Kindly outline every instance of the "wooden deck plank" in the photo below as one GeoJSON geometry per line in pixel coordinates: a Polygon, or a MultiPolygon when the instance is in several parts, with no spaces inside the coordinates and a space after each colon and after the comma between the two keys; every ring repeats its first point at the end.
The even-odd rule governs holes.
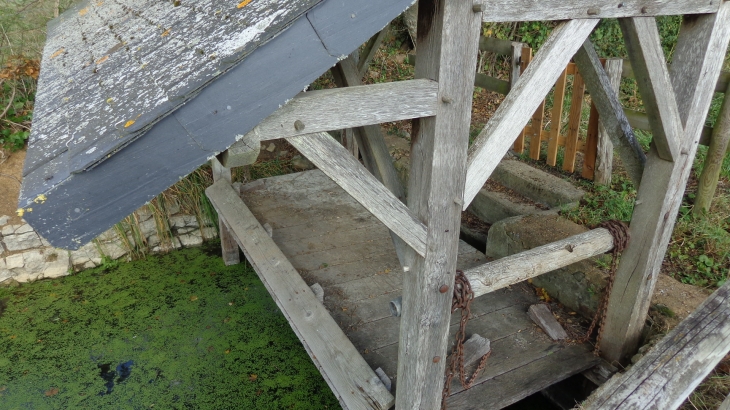
{"type": "Polygon", "coordinates": [[[227,224],[255,270],[300,339],[331,388],[345,408],[364,409],[376,408],[386,410],[393,404],[394,399],[374,372],[365,362],[327,311],[263,228],[228,183],[220,181],[207,188],[206,193],[222,218],[227,224]]]}
{"type": "MultiPolygon", "coordinates": [[[[369,214],[356,221],[338,216],[355,214],[363,208],[317,169],[294,176],[284,176],[267,179],[260,185],[273,188],[275,194],[264,189],[244,190],[244,201],[272,203],[278,196],[296,204],[267,210],[264,206],[257,210],[256,216],[276,225],[277,221],[268,214],[272,211],[278,218],[295,209],[317,207],[317,201],[325,200],[340,205],[330,208],[331,214],[306,213],[323,219],[312,219],[303,224],[283,228],[280,237],[275,228],[273,239],[280,247],[295,252],[290,257],[291,265],[300,271],[307,284],[320,283],[324,289],[324,304],[332,317],[372,369],[380,367],[397,384],[398,337],[401,318],[391,317],[389,302],[401,295],[404,275],[385,227],[369,214]],[[307,271],[303,267],[316,265],[314,258],[322,257],[327,262],[345,258],[336,254],[342,251],[356,253],[363,250],[361,259],[339,264],[330,264],[307,271]],[[365,245],[362,239],[370,237],[364,232],[371,229],[378,231],[372,238],[382,238],[365,245]],[[296,233],[297,227],[316,227],[318,234],[296,233]],[[314,244],[315,250],[307,253],[310,243],[314,244]]],[[[467,328],[468,335],[476,333],[491,340],[493,353],[484,372],[470,392],[480,390],[485,397],[500,391],[499,383],[512,383],[515,378],[529,378],[534,370],[544,371],[555,364],[551,356],[559,354],[578,363],[564,372],[569,375],[574,373],[572,369],[589,367],[593,360],[587,348],[553,343],[527,316],[528,307],[537,302],[537,298],[525,284],[518,284],[486,294],[472,302],[472,318],[467,328]],[[517,375],[505,382],[504,378],[513,373],[517,375]]],[[[486,256],[460,241],[457,267],[464,270],[485,264],[486,256]]],[[[522,384],[509,390],[504,402],[512,402],[527,395],[522,384]]],[[[452,344],[460,312],[456,312],[450,320],[448,344],[452,344]]],[[[461,395],[461,386],[457,383],[452,386],[452,394],[461,395]]],[[[544,378],[548,384],[559,379],[545,373],[544,378]]],[[[471,405],[480,406],[481,401],[474,399],[471,405]]]]}

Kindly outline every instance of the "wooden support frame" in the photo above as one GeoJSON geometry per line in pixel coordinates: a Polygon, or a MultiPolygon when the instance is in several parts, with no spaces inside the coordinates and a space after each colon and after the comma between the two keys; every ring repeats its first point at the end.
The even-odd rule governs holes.
{"type": "MultiPolygon", "coordinates": [[[[234,265],[240,263],[240,258],[238,245],[225,221],[220,216],[218,221],[219,229],[219,237],[221,244],[223,260],[226,266],[234,265]]],[[[219,181],[226,182],[229,184],[232,182],[232,176],[231,169],[222,165],[220,161],[216,158],[210,159],[214,183],[219,181]]]]}
{"type": "Polygon", "coordinates": [[[587,232],[572,236],[568,238],[512,255],[469,269],[464,272],[471,284],[474,296],[478,297],[497,290],[538,276],[583,260],[600,255],[613,249],[614,244],[612,235],[604,228],[598,228],[587,232]]]}
{"type": "Polygon", "coordinates": [[[652,182],[640,185],[630,228],[631,239],[628,247],[623,253],[608,306],[601,347],[602,355],[611,362],[621,362],[634,352],[637,347],[661,265],[664,258],[696,152],[706,116],[722,66],[724,54],[730,40],[730,3],[724,1],[716,14],[686,17],[680,31],[680,36],[670,71],[670,76],[684,129],[679,158],[673,162],[662,160],[654,144],[650,150],[644,175],[652,182]]]}
{"type": "Polygon", "coordinates": [[[634,134],[618,98],[591,42],[587,40],[576,54],[574,58],[579,70],[582,74],[589,92],[602,120],[604,127],[611,138],[630,177],[636,186],[639,186],[645,166],[646,157],[634,134]]]}
{"type": "Polygon", "coordinates": [[[728,151],[730,144],[730,84],[725,91],[724,99],[715,126],[713,130],[712,137],[702,172],[700,177],[697,195],[693,212],[697,214],[709,212],[719,179],[724,158],[728,151]]]}
{"type": "Polygon", "coordinates": [[[418,79],[390,83],[312,91],[302,93],[287,104],[265,119],[248,133],[251,139],[265,140],[291,137],[319,132],[358,127],[374,124],[431,116],[436,113],[438,105],[437,97],[438,91],[438,83],[427,79],[418,79]],[[346,115],[333,115],[345,107],[359,107],[346,115]]]}
{"type": "MultiPolygon", "coordinates": [[[[594,183],[602,185],[610,185],[612,177],[614,149],[613,144],[603,122],[599,116],[597,152],[594,173],[594,183]]],[[[607,59],[604,65],[604,68],[616,97],[618,98],[621,82],[621,75],[623,71],[624,59],[607,59]]]]}
{"type": "Polygon", "coordinates": [[[427,251],[424,258],[410,252],[407,256],[409,266],[404,268],[403,303],[398,352],[398,393],[395,406],[400,409],[413,408],[435,409],[440,406],[443,386],[452,293],[438,291],[443,286],[453,288],[458,250],[460,218],[463,194],[473,89],[473,75],[476,64],[482,13],[476,13],[472,3],[455,0],[420,0],[419,5],[417,46],[419,57],[415,72],[416,78],[436,79],[439,83],[439,106],[435,117],[414,120],[411,153],[412,162],[409,181],[408,207],[428,226],[427,251]]]}
{"type": "Polygon", "coordinates": [[[625,0],[621,2],[621,6],[601,0],[579,0],[568,2],[557,0],[536,2],[532,0],[488,0],[487,12],[483,13],[484,22],[544,21],[548,20],[593,19],[654,16],[711,13],[716,13],[723,0],[713,0],[709,1],[701,0],[665,1],[639,0],[625,0]]]}
{"type": "Polygon", "coordinates": [[[665,59],[657,26],[654,18],[632,18],[618,20],[624,36],[629,56],[653,132],[653,142],[656,146],[658,157],[668,161],[674,161],[679,153],[679,147],[683,134],[683,130],[665,59]]]}
{"type": "Polygon", "coordinates": [[[426,254],[427,230],[425,225],[396,197],[386,188],[361,164],[327,133],[313,134],[289,138],[288,141],[329,177],[340,186],[421,256],[426,254]]]}
{"type": "Polygon", "coordinates": [[[508,95],[470,149],[464,198],[463,211],[467,208],[496,167],[499,161],[538,107],[560,75],[570,59],[581,46],[598,22],[597,20],[572,20],[560,24],[553,32],[536,56],[534,61],[520,78],[515,88],[508,95]]]}
{"type": "MultiPolygon", "coordinates": [[[[405,202],[405,192],[380,129],[378,125],[368,125],[352,129],[362,156],[366,168],[392,193],[402,202],[405,202]]],[[[331,71],[338,87],[350,87],[362,85],[359,64],[364,60],[352,58],[358,53],[354,52],[351,56],[337,64],[331,71]]],[[[391,236],[401,265],[405,265],[405,254],[407,245],[398,235],[391,231],[391,236]]],[[[380,39],[375,42],[382,41],[381,36],[389,27],[380,32],[376,37],[380,39]]],[[[369,42],[367,46],[376,47],[369,42]]]]}
{"type": "Polygon", "coordinates": [[[672,410],[678,408],[700,383],[715,367],[730,350],[730,281],[712,295],[625,373],[619,376],[615,376],[602,386],[581,407],[586,410],[639,409],[650,408],[672,410]]]}

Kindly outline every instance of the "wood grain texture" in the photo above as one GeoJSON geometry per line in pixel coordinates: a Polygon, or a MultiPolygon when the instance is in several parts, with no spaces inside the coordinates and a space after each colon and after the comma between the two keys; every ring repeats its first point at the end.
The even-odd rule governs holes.
{"type": "Polygon", "coordinates": [[[420,55],[415,70],[415,77],[432,79],[439,82],[440,105],[435,116],[414,121],[413,126],[408,197],[408,207],[428,226],[427,249],[425,257],[420,257],[411,251],[407,256],[407,263],[410,268],[403,276],[403,306],[398,353],[398,372],[396,406],[400,409],[435,409],[440,406],[450,318],[451,294],[437,291],[442,285],[453,286],[458,252],[460,222],[469,135],[474,76],[477,59],[482,13],[474,13],[471,3],[458,0],[421,0],[419,4],[417,48],[420,55]],[[435,356],[445,360],[434,360],[435,356]]]}
{"type": "Polygon", "coordinates": [[[545,101],[543,100],[536,110],[532,117],[531,125],[529,127],[530,149],[530,158],[534,160],[539,160],[541,151],[543,128],[545,101]]]}
{"type": "MultiPolygon", "coordinates": [[[[222,258],[226,266],[234,265],[240,263],[239,249],[234,237],[223,219],[219,218],[218,224],[219,226],[219,235],[222,251],[222,258]]],[[[210,161],[213,174],[213,178],[214,182],[221,181],[231,184],[232,180],[232,177],[230,168],[225,167],[215,158],[210,161]]]]}
{"type": "Polygon", "coordinates": [[[592,257],[605,253],[613,248],[613,239],[610,233],[605,228],[599,228],[578,235],[502,258],[467,270],[465,274],[472,285],[472,289],[477,297],[549,272],[592,257]]]}
{"type": "Polygon", "coordinates": [[[552,339],[556,341],[559,340],[567,339],[568,335],[556,319],[546,304],[534,304],[528,310],[528,314],[533,321],[552,339]]]}
{"type": "Polygon", "coordinates": [[[425,225],[397,198],[374,177],[353,157],[347,154],[345,149],[326,133],[320,133],[290,138],[289,142],[327,175],[367,209],[420,255],[426,255],[427,231],[425,225]]]}
{"type": "Polygon", "coordinates": [[[640,185],[630,228],[631,239],[628,248],[623,253],[617,272],[613,291],[609,301],[601,348],[603,356],[611,362],[623,360],[633,354],[638,344],[658,275],[672,232],[692,166],[706,116],[723,62],[723,55],[730,39],[730,3],[725,1],[717,14],[686,18],[683,22],[670,74],[685,131],[678,160],[672,163],[662,160],[652,147],[644,174],[651,177],[651,183],[640,185]]]}
{"type": "Polygon", "coordinates": [[[379,84],[354,86],[302,93],[260,123],[249,132],[251,139],[265,140],[291,137],[319,132],[342,129],[429,116],[435,115],[437,104],[438,83],[423,79],[379,84]],[[301,121],[301,130],[294,126],[297,121],[301,121]],[[343,112],[342,107],[358,107],[343,112]]]}
{"type": "Polygon", "coordinates": [[[574,74],[571,105],[568,122],[568,130],[565,139],[565,148],[562,169],[567,172],[573,173],[575,169],[575,163],[578,150],[578,145],[580,134],[582,115],[582,111],[585,101],[585,93],[586,85],[580,72],[574,74]]]}
{"type": "Polygon", "coordinates": [[[718,115],[710,144],[699,181],[699,184],[693,212],[698,215],[704,212],[709,212],[712,201],[714,197],[720,174],[722,169],[722,165],[730,143],[730,84],[725,92],[724,99],[718,115]]]}
{"type": "Polygon", "coordinates": [[[262,281],[326,380],[343,407],[351,409],[389,409],[394,400],[378,377],[368,365],[317,298],[236,193],[228,182],[220,181],[206,189],[206,193],[218,212],[232,230],[234,236],[262,281]]]}
{"type": "Polygon", "coordinates": [[[678,408],[702,381],[730,351],[730,282],[714,292],[714,293],[625,373],[619,376],[615,376],[597,390],[584,404],[584,409],[663,409],[672,410],[678,408]]]}
{"type": "Polygon", "coordinates": [[[468,167],[463,209],[466,209],[493,171],[506,151],[513,143],[517,136],[558,78],[572,57],[588,36],[597,23],[597,20],[573,20],[560,24],[553,32],[515,86],[474,142],[469,151],[468,167]]]}
{"type": "Polygon", "coordinates": [[[548,147],[546,161],[548,165],[555,166],[557,162],[557,156],[562,125],[563,111],[567,81],[567,73],[565,70],[556,82],[553,101],[553,107],[551,113],[551,123],[548,140],[548,147]]]}
{"type": "Polygon", "coordinates": [[[583,0],[568,2],[559,1],[517,0],[488,0],[487,5],[487,12],[483,13],[484,22],[540,21],[554,20],[637,17],[667,15],[695,14],[716,12],[721,2],[720,0],[685,0],[681,1],[661,0],[632,0],[622,1],[618,7],[613,3],[608,3],[602,0],[583,0]]]}
{"type": "Polygon", "coordinates": [[[581,175],[585,179],[593,180],[595,175],[595,168],[597,157],[599,130],[599,115],[597,110],[595,104],[591,104],[586,139],[584,154],[583,167],[581,175]]]}
{"type": "Polygon", "coordinates": [[[592,99],[601,117],[604,128],[608,133],[615,147],[624,166],[635,185],[639,186],[646,161],[646,157],[629,124],[617,95],[612,87],[609,79],[591,42],[587,40],[576,54],[574,59],[582,75],[592,99]]]}
{"type": "Polygon", "coordinates": [[[676,102],[655,19],[648,17],[618,20],[624,36],[628,53],[643,103],[651,125],[653,138],[652,142],[656,145],[657,152],[662,159],[672,161],[677,157],[683,134],[683,129],[676,102]]]}
{"type": "Polygon", "coordinates": [[[720,406],[718,410],[730,410],[730,395],[728,395],[728,396],[723,402],[720,406]]]}
{"type": "MultiPolygon", "coordinates": [[[[610,185],[612,177],[614,150],[612,141],[599,115],[598,141],[597,143],[596,164],[594,170],[594,183],[601,185],[610,185]]],[[[618,97],[621,81],[622,66],[624,60],[620,59],[609,59],[604,63],[604,68],[616,97],[618,97]]]]}

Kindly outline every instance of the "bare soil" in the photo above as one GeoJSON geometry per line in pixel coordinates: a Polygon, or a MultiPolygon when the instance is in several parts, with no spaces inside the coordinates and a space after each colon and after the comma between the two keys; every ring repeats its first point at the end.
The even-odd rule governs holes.
{"type": "Polygon", "coordinates": [[[21,224],[21,218],[17,216],[16,212],[18,208],[18,198],[22,177],[22,171],[26,152],[23,150],[15,152],[11,152],[0,148],[0,217],[6,215],[10,217],[10,224],[21,224]]]}

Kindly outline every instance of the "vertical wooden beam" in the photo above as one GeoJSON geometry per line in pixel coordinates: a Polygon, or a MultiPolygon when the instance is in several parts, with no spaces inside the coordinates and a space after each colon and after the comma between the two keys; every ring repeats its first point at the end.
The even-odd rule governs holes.
{"type": "Polygon", "coordinates": [[[516,42],[512,42],[511,46],[512,52],[511,60],[510,83],[510,89],[514,88],[522,72],[522,60],[524,44],[516,42]]]}
{"type": "MultiPolygon", "coordinates": [[[[234,265],[240,263],[239,248],[225,221],[220,217],[218,222],[219,228],[219,236],[221,244],[223,260],[226,266],[234,265]]],[[[210,160],[212,169],[214,182],[224,180],[230,184],[232,181],[232,176],[231,169],[223,166],[216,157],[210,160]]]]}
{"type": "Polygon", "coordinates": [[[440,105],[436,116],[414,120],[411,154],[412,163],[409,181],[408,205],[428,227],[427,252],[423,258],[410,251],[407,258],[410,265],[404,268],[403,302],[399,344],[397,409],[436,409],[440,407],[447,353],[450,313],[458,247],[461,207],[463,203],[474,72],[477,61],[478,46],[482,15],[473,9],[473,3],[460,0],[421,0],[419,4],[417,49],[419,54],[415,72],[416,78],[428,78],[439,82],[440,105]]]}
{"type": "Polygon", "coordinates": [[[390,28],[390,24],[387,24],[382,30],[372,37],[365,45],[359,59],[357,59],[357,72],[360,78],[362,78],[368,70],[370,63],[390,28]]]}
{"type": "Polygon", "coordinates": [[[648,156],[644,176],[648,182],[640,184],[630,228],[631,239],[628,247],[621,257],[607,311],[601,350],[605,358],[612,362],[621,362],[636,351],[647,314],[649,305],[672,232],[705,121],[730,38],[730,2],[723,2],[717,14],[692,16],[686,16],[683,22],[670,74],[685,134],[681,143],[678,158],[673,162],[662,160],[653,144],[648,156]]]}
{"type": "MultiPolygon", "coordinates": [[[[610,185],[612,177],[613,151],[613,144],[609,135],[601,119],[599,117],[599,129],[594,182],[595,184],[604,185],[610,185]]],[[[615,94],[618,99],[621,81],[621,76],[623,69],[623,58],[605,60],[605,70],[615,94]]]]}
{"type": "Polygon", "coordinates": [[[562,170],[572,173],[575,169],[575,162],[577,150],[580,127],[582,116],[582,110],[584,102],[585,90],[586,87],[580,72],[576,72],[574,76],[572,95],[572,100],[569,118],[568,131],[566,138],[563,165],[562,170]]]}
{"type": "Polygon", "coordinates": [[[585,148],[583,162],[582,177],[590,180],[594,179],[598,145],[599,123],[599,116],[595,104],[591,104],[590,116],[589,118],[585,148]]]}
{"type": "Polygon", "coordinates": [[[693,212],[698,214],[709,212],[719,179],[720,174],[724,158],[727,152],[730,141],[730,85],[728,85],[717,121],[716,121],[707,155],[699,181],[697,196],[693,212]]]}
{"type": "Polygon", "coordinates": [[[567,68],[565,69],[556,84],[555,88],[551,118],[550,132],[548,142],[548,149],[546,161],[548,165],[555,166],[557,161],[557,156],[561,132],[565,94],[567,82],[567,68]]]}
{"type": "Polygon", "coordinates": [[[545,102],[543,101],[535,112],[532,118],[532,122],[530,128],[530,158],[534,160],[540,160],[540,155],[542,138],[544,121],[544,114],[545,102]]]}
{"type": "MultiPolygon", "coordinates": [[[[521,50],[521,54],[519,68],[520,72],[524,72],[527,68],[531,62],[533,57],[532,49],[524,46],[521,50]]],[[[528,132],[528,126],[526,126],[515,141],[513,146],[513,150],[519,154],[523,154],[525,147],[525,142],[526,136],[528,132]]],[[[510,91],[513,90],[516,83],[516,80],[511,86],[510,91]]]]}

